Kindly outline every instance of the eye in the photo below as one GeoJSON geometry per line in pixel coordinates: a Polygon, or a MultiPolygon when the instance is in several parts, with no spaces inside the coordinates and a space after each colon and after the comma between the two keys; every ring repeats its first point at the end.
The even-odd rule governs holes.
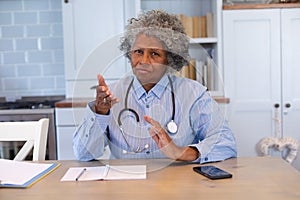
{"type": "Polygon", "coordinates": [[[143,53],[144,52],[140,49],[137,49],[132,52],[136,55],[142,55],[143,53]]]}
{"type": "Polygon", "coordinates": [[[150,53],[152,54],[151,55],[156,57],[160,57],[161,56],[160,53],[159,53],[155,51],[154,51],[150,53]]]}

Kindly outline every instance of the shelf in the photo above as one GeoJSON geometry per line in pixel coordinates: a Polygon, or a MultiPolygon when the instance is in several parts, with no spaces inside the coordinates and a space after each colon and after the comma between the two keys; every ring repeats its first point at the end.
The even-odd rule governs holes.
{"type": "Polygon", "coordinates": [[[297,3],[280,3],[262,4],[243,4],[229,5],[225,5],[223,6],[223,10],[229,10],[246,9],[262,9],[279,8],[299,8],[300,6],[300,2],[295,2],[297,3]]]}
{"type": "Polygon", "coordinates": [[[199,44],[203,43],[201,44],[206,43],[217,43],[218,39],[215,37],[209,37],[205,38],[190,38],[190,44],[197,44],[201,43],[199,44]]]}

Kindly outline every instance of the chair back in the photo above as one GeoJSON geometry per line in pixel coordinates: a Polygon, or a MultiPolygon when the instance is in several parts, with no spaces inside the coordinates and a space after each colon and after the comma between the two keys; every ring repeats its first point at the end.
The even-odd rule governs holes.
{"type": "Polygon", "coordinates": [[[29,153],[33,149],[33,161],[41,161],[45,160],[47,139],[49,123],[49,118],[43,118],[38,121],[33,121],[11,122],[0,122],[0,141],[25,141],[25,143],[16,155],[14,159],[19,161],[24,160],[29,153]]]}

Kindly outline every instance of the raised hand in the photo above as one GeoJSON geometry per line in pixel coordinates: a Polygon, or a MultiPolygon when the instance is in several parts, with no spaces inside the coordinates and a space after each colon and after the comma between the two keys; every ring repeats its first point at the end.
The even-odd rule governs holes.
{"type": "Polygon", "coordinates": [[[119,99],[114,97],[110,90],[109,89],[102,75],[98,73],[97,77],[98,81],[98,85],[96,88],[96,95],[95,108],[95,112],[99,114],[108,114],[108,113],[110,109],[115,103],[119,102],[119,99]]]}

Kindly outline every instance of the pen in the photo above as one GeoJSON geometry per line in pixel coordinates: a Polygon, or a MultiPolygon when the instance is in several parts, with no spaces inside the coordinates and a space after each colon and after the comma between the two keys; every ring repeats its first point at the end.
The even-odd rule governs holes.
{"type": "Polygon", "coordinates": [[[86,168],[83,168],[82,170],[76,178],[75,180],[78,181],[79,179],[83,174],[86,170],[86,168]]]}
{"type": "Polygon", "coordinates": [[[95,86],[90,87],[91,90],[95,89],[100,85],[93,85],[95,86]]]}

